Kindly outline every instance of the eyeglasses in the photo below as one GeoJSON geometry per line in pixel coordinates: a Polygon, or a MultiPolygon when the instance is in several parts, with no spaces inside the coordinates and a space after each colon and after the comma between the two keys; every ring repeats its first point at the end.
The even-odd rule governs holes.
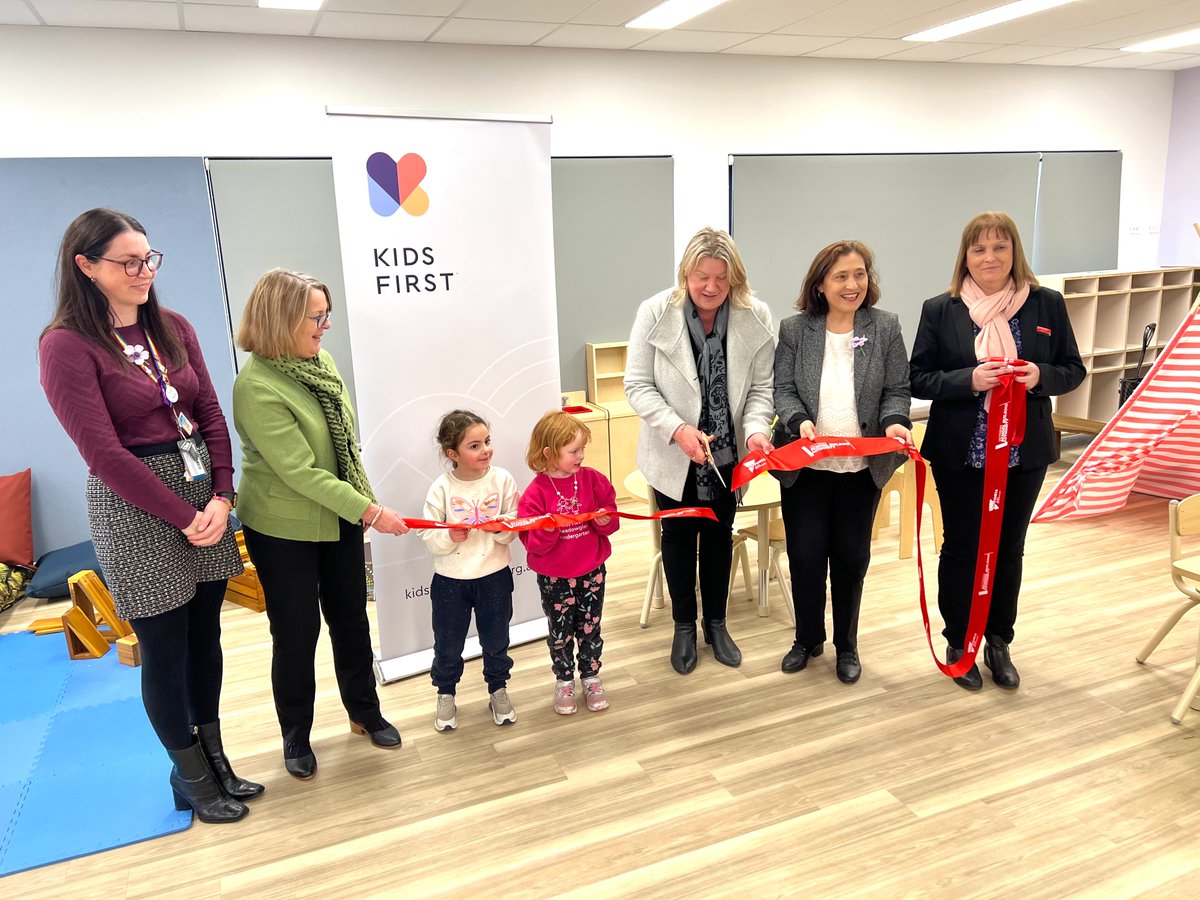
{"type": "Polygon", "coordinates": [[[306,319],[313,321],[318,328],[322,328],[330,322],[331,312],[327,312],[314,316],[305,316],[306,319]]]}
{"type": "Polygon", "coordinates": [[[151,272],[156,272],[161,266],[164,254],[158,251],[151,251],[144,259],[138,258],[127,260],[117,260],[99,257],[93,259],[105,261],[123,266],[127,276],[136,277],[142,273],[143,267],[151,272]]]}

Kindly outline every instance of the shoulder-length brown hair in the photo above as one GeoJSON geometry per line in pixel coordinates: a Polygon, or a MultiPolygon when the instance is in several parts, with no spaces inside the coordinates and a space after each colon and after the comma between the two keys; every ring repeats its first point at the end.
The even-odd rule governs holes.
{"type": "Polygon", "coordinates": [[[868,307],[875,306],[880,297],[879,277],[875,268],[874,254],[868,246],[856,240],[843,240],[832,243],[819,251],[809,268],[800,294],[795,303],[795,308],[810,315],[827,315],[829,308],[827,300],[820,288],[829,272],[839,260],[850,254],[859,254],[864,262],[868,278],[867,294],[861,306],[868,307]]]}
{"type": "Polygon", "coordinates": [[[680,305],[687,296],[687,279],[703,258],[711,258],[726,263],[730,289],[728,300],[734,308],[744,309],[749,307],[752,294],[745,268],[733,238],[725,231],[705,226],[690,240],[681,258],[677,274],[677,285],[670,297],[671,304],[680,305]]]}
{"type": "Polygon", "coordinates": [[[953,297],[960,296],[963,282],[968,275],[967,258],[968,250],[986,233],[993,232],[1012,242],[1013,258],[1012,278],[1018,290],[1028,284],[1032,289],[1040,285],[1026,258],[1019,232],[1014,221],[1007,213],[1000,211],[988,211],[979,214],[969,221],[963,231],[955,267],[948,292],[953,297]]]}
{"type": "Polygon", "coordinates": [[[315,289],[323,292],[332,313],[333,305],[329,287],[307,274],[275,268],[264,274],[253,288],[237,330],[236,344],[245,351],[269,359],[293,356],[296,336],[306,316],[311,292],[315,289]]]}
{"type": "MultiPolygon", "coordinates": [[[[109,208],[95,208],[80,214],[67,228],[60,243],[55,278],[56,305],[53,317],[39,336],[39,341],[52,330],[66,328],[102,346],[118,360],[124,360],[122,350],[112,336],[114,325],[107,298],[74,261],[80,254],[93,262],[106,255],[113,240],[125,232],[134,231],[146,236],[145,228],[130,215],[109,208]]],[[[138,308],[138,322],[160,351],[164,361],[171,369],[178,369],[187,362],[186,348],[167,321],[152,282],[147,301],[138,308]]]]}

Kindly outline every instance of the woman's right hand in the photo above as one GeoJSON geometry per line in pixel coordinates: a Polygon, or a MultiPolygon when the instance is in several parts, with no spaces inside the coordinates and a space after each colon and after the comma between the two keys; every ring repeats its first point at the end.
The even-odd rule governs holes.
{"type": "MultiPolygon", "coordinates": [[[[677,428],[672,437],[684,454],[692,461],[698,463],[702,463],[707,459],[704,444],[701,438],[702,432],[690,424],[684,423],[677,428]]],[[[711,440],[712,436],[707,436],[711,440]]]]}
{"type": "Polygon", "coordinates": [[[983,361],[972,371],[972,389],[977,392],[983,392],[998,386],[1000,382],[1000,376],[1010,373],[1014,370],[1008,361],[983,361]]]}
{"type": "Polygon", "coordinates": [[[809,420],[805,420],[800,423],[798,430],[799,436],[806,439],[813,440],[817,439],[817,431],[813,422],[809,420]]]}
{"type": "Polygon", "coordinates": [[[400,535],[407,533],[409,529],[394,510],[371,503],[363,517],[366,523],[371,523],[368,527],[385,534],[400,535]]]}

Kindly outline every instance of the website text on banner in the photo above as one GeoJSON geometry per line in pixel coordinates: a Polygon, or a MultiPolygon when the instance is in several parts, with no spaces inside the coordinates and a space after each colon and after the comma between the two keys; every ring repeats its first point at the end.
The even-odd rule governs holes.
{"type": "MultiPolygon", "coordinates": [[[[1007,486],[1009,446],[1020,446],[1024,434],[1026,392],[1011,373],[1001,376],[1001,384],[991,391],[984,475],[985,487],[981,515],[981,527],[972,601],[963,656],[951,666],[943,663],[934,652],[925,589],[921,543],[921,522],[927,466],[914,445],[900,444],[915,466],[916,498],[916,533],[919,599],[923,623],[931,654],[939,670],[949,677],[959,677],[973,666],[982,641],[990,607],[995,574],[994,564],[999,542],[1007,486]]],[[[766,470],[795,471],[823,458],[838,456],[868,456],[897,451],[897,440],[892,438],[859,438],[827,436],[811,440],[802,438],[770,453],[752,452],[742,459],[734,471],[732,483],[735,491],[766,470]]]]}

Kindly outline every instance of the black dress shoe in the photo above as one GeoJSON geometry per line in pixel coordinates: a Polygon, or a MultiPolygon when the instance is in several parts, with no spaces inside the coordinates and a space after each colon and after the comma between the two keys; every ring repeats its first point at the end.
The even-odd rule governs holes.
{"type": "Polygon", "coordinates": [[[385,721],[375,730],[368,731],[365,727],[351,720],[349,724],[351,732],[355,734],[368,735],[373,745],[382,749],[399,749],[402,745],[402,739],[397,729],[385,721]]]}
{"type": "Polygon", "coordinates": [[[984,660],[987,667],[991,670],[994,683],[1003,688],[1010,689],[1016,689],[1020,683],[1020,676],[1010,660],[1009,644],[996,638],[987,638],[984,653],[984,660]]]}
{"type": "Polygon", "coordinates": [[[694,623],[676,623],[674,625],[674,634],[671,653],[671,664],[675,671],[682,675],[688,674],[695,669],[697,662],[696,627],[694,623]]]}
{"type": "Polygon", "coordinates": [[[315,756],[307,742],[289,742],[284,744],[284,760],[285,770],[294,777],[301,780],[311,779],[317,772],[317,762],[315,756]]]}
{"type": "Polygon", "coordinates": [[[803,670],[807,665],[810,658],[820,656],[823,651],[823,643],[818,644],[811,648],[805,647],[798,642],[794,642],[792,647],[784,657],[781,663],[781,671],[785,673],[793,673],[803,670]]]}
{"type": "Polygon", "coordinates": [[[199,743],[208,761],[210,768],[225,792],[235,800],[246,801],[260,796],[265,790],[263,785],[245,780],[236,775],[224,750],[219,721],[197,726],[195,732],[199,743]]]}
{"type": "MultiPolygon", "coordinates": [[[[960,676],[953,678],[954,682],[965,689],[975,691],[982,689],[983,683],[982,677],[977,664],[973,664],[967,672],[960,676]]],[[[963,650],[951,647],[947,647],[947,664],[951,665],[959,661],[963,655],[963,650]]]]}
{"type": "Polygon", "coordinates": [[[741,652],[726,629],[724,619],[702,621],[705,642],[713,648],[713,653],[716,660],[724,665],[732,667],[739,667],[742,661],[741,652]]]}
{"type": "Polygon", "coordinates": [[[847,651],[839,651],[837,655],[836,670],[837,679],[845,684],[852,684],[858,681],[861,675],[861,666],[856,649],[847,651]]]}

